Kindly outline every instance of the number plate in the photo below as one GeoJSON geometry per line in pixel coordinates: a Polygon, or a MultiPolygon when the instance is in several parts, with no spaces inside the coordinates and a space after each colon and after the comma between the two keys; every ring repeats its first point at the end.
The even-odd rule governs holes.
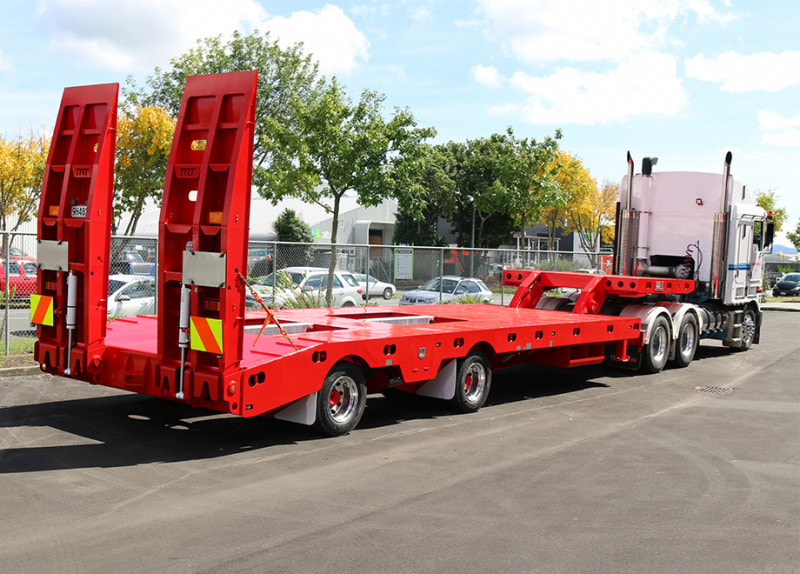
{"type": "Polygon", "coordinates": [[[74,218],[85,218],[87,213],[87,206],[83,205],[73,205],[71,208],[71,216],[74,218]]]}

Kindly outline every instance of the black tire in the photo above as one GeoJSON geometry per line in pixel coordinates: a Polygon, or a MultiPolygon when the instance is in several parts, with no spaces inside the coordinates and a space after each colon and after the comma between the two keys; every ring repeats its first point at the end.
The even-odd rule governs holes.
{"type": "Polygon", "coordinates": [[[342,307],[351,307],[355,306],[355,303],[351,301],[345,301],[342,305],[342,307]]]}
{"type": "Polygon", "coordinates": [[[389,300],[393,297],[393,293],[392,288],[388,287],[383,290],[383,297],[385,300],[389,300]]]}
{"type": "Polygon", "coordinates": [[[646,372],[654,374],[662,371],[666,364],[669,356],[669,349],[671,341],[670,336],[670,328],[667,320],[663,315],[656,318],[651,331],[649,342],[644,347],[642,351],[642,367],[646,372]]]}
{"type": "Polygon", "coordinates": [[[679,328],[676,342],[675,355],[673,363],[676,367],[681,368],[688,366],[694,358],[699,341],[699,327],[697,319],[692,313],[687,313],[683,318],[679,328]]]}
{"type": "Polygon", "coordinates": [[[736,351],[748,351],[754,342],[756,332],[758,327],[756,313],[750,308],[744,310],[742,318],[742,325],[741,340],[738,346],[732,347],[731,348],[736,351]]]}
{"type": "Polygon", "coordinates": [[[470,413],[478,411],[484,404],[490,392],[492,375],[488,358],[481,351],[473,351],[459,362],[456,378],[455,395],[449,402],[453,409],[461,413],[470,413]]]}
{"type": "Polygon", "coordinates": [[[359,422],[365,409],[367,390],[363,374],[355,365],[343,362],[336,365],[326,378],[317,396],[316,420],[315,426],[318,431],[328,436],[339,436],[349,433],[359,422]]]}

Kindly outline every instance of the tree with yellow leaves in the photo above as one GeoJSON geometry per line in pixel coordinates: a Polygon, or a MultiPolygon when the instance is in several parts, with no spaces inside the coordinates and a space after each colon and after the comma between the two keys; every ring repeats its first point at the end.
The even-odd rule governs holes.
{"type": "Polygon", "coordinates": [[[569,229],[577,234],[580,242],[581,248],[590,255],[590,260],[593,267],[597,266],[598,262],[595,254],[599,251],[601,244],[611,242],[614,237],[614,217],[619,185],[607,180],[598,188],[592,179],[591,184],[577,187],[568,206],[567,218],[569,229]]]}
{"type": "Polygon", "coordinates": [[[174,119],[164,108],[154,107],[141,107],[124,112],[118,120],[117,131],[117,153],[113,230],[117,234],[121,216],[124,212],[129,218],[123,235],[133,235],[148,199],[153,199],[159,204],[162,196],[167,164],[176,123],[174,119]]]}
{"type": "Polygon", "coordinates": [[[545,207],[540,213],[541,221],[548,227],[548,249],[552,251],[555,247],[555,237],[557,230],[562,229],[569,232],[573,231],[570,214],[574,212],[577,204],[583,204],[584,200],[596,193],[596,184],[580,160],[563,151],[558,151],[556,156],[553,160],[553,165],[559,167],[554,172],[554,178],[562,197],[562,201],[545,207]]]}
{"type": "Polygon", "coordinates": [[[607,182],[599,189],[581,160],[559,150],[558,156],[554,161],[558,163],[559,167],[554,177],[564,197],[564,203],[552,205],[541,211],[541,220],[548,228],[549,249],[553,249],[557,230],[562,229],[567,232],[575,232],[578,236],[581,248],[589,254],[590,261],[593,268],[598,263],[596,254],[599,250],[601,241],[610,241],[613,237],[614,208],[617,194],[617,185],[607,182]]]}
{"type": "MultiPolygon", "coordinates": [[[[24,223],[30,220],[36,215],[49,148],[49,139],[42,134],[31,131],[28,137],[20,136],[14,139],[6,139],[0,135],[0,230],[14,232],[24,223]]],[[[4,253],[8,236],[4,234],[2,253],[4,253]]]]}

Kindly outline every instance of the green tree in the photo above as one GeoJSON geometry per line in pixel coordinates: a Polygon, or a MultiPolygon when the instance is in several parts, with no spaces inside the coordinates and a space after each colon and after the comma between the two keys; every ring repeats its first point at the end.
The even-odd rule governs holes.
{"type": "Polygon", "coordinates": [[[432,128],[419,128],[410,110],[398,110],[387,120],[382,116],[382,107],[385,96],[369,90],[363,92],[358,103],[352,103],[335,77],[307,100],[297,103],[296,130],[282,130],[281,137],[286,145],[277,145],[262,194],[275,203],[285,196],[297,196],[308,202],[323,206],[332,216],[331,241],[332,247],[326,303],[330,305],[332,299],[333,273],[336,265],[340,202],[346,192],[355,193],[361,205],[372,206],[389,197],[397,197],[413,215],[424,207],[420,180],[422,169],[423,141],[436,133],[432,128]]]}
{"type": "Polygon", "coordinates": [[[552,208],[556,209],[565,206],[565,193],[556,177],[560,167],[558,143],[562,136],[561,130],[556,130],[553,137],[547,136],[541,141],[526,138],[520,139],[515,137],[512,129],[508,128],[507,133],[512,153],[507,164],[507,186],[510,192],[510,208],[520,232],[520,236],[524,238],[525,230],[529,225],[537,222],[537,217],[547,210],[552,208]]]}
{"type": "Polygon", "coordinates": [[[314,250],[312,245],[313,239],[311,229],[297,214],[293,209],[285,208],[273,223],[273,229],[277,236],[277,240],[282,242],[301,243],[306,245],[287,245],[279,246],[279,251],[276,255],[277,267],[281,268],[292,265],[307,265],[313,260],[314,250]]]}
{"type": "Polygon", "coordinates": [[[510,172],[506,163],[511,156],[509,142],[506,136],[501,134],[493,134],[488,138],[481,138],[467,141],[465,145],[455,145],[450,147],[456,157],[457,167],[455,175],[457,200],[451,221],[453,228],[457,235],[459,245],[479,248],[488,247],[496,247],[512,235],[513,225],[507,176],[510,172]]]}
{"type": "MultiPolygon", "coordinates": [[[[227,43],[220,36],[199,40],[194,48],[171,60],[169,70],[156,69],[153,75],[147,78],[145,88],[139,89],[131,79],[126,93],[128,105],[138,106],[161,106],[177,117],[187,78],[192,75],[251,70],[259,71],[254,148],[253,183],[261,192],[266,188],[275,150],[293,143],[302,144],[298,140],[281,135],[296,130],[296,106],[308,99],[317,86],[318,76],[317,64],[308,55],[304,55],[301,44],[282,49],[269,33],[261,34],[257,31],[245,36],[237,31],[227,43]]],[[[292,150],[278,149],[282,155],[291,154],[292,150]]]]}
{"type": "Polygon", "coordinates": [[[166,171],[176,120],[163,108],[151,107],[129,109],[118,119],[117,132],[117,157],[115,172],[115,190],[114,213],[112,225],[113,232],[117,234],[122,213],[130,216],[123,232],[126,236],[134,234],[146,203],[150,198],[159,204],[162,197],[166,171]]]}
{"type": "Polygon", "coordinates": [[[454,201],[452,208],[443,210],[457,235],[460,246],[473,245],[480,248],[497,246],[510,238],[515,227],[522,229],[533,221],[542,206],[551,204],[561,197],[554,177],[557,167],[552,164],[560,132],[553,138],[547,138],[541,142],[531,139],[518,139],[510,127],[506,133],[468,141],[464,144],[450,143],[448,147],[455,165],[451,176],[455,185],[453,193],[454,201]]]}
{"type": "Polygon", "coordinates": [[[800,250],[800,221],[798,221],[794,231],[787,232],[786,235],[789,240],[799,252],[800,250]]]}
{"type": "MultiPolygon", "coordinates": [[[[439,218],[452,211],[456,185],[453,178],[455,171],[455,157],[450,153],[449,144],[432,146],[423,146],[423,153],[421,160],[420,184],[424,189],[424,207],[416,210],[416,215],[403,210],[397,213],[392,243],[422,246],[445,246],[444,238],[437,231],[439,218]]],[[[405,204],[400,207],[405,210],[405,204]]]]}
{"type": "Polygon", "coordinates": [[[773,216],[773,220],[776,232],[781,231],[784,223],[787,218],[787,213],[784,207],[776,207],[776,199],[774,190],[770,190],[766,191],[760,191],[756,193],[756,200],[757,204],[767,211],[771,211],[773,216]]]}

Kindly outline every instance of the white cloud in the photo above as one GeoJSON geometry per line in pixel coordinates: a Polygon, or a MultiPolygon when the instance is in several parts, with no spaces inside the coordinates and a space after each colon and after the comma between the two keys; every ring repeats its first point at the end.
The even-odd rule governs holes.
{"type": "Polygon", "coordinates": [[[49,30],[54,47],[81,60],[113,69],[130,71],[161,65],[194,45],[197,39],[219,35],[228,35],[237,29],[249,31],[267,16],[257,0],[228,0],[221,2],[213,0],[126,0],[111,2],[104,0],[41,0],[37,6],[38,15],[49,30]]]}
{"type": "Polygon", "coordinates": [[[307,53],[312,54],[320,63],[320,70],[323,74],[340,73],[348,74],[368,59],[369,43],[365,35],[358,30],[352,20],[348,18],[340,8],[329,4],[316,12],[304,11],[295,12],[289,18],[279,17],[270,19],[266,24],[267,28],[284,42],[289,43],[303,42],[307,53]]]}
{"type": "Polygon", "coordinates": [[[502,79],[500,74],[496,67],[492,66],[475,65],[470,71],[471,75],[475,81],[484,86],[491,88],[496,88],[500,86],[502,79]]]}
{"type": "Polygon", "coordinates": [[[786,118],[770,110],[760,110],[758,114],[759,123],[763,133],[763,139],[766,144],[776,147],[800,147],[800,114],[793,117],[786,118]]]}
{"type": "Polygon", "coordinates": [[[257,0],[119,0],[41,0],[37,6],[38,15],[49,30],[55,48],[72,55],[80,61],[129,72],[161,66],[195,45],[196,40],[219,35],[226,37],[236,30],[249,33],[256,29],[273,32],[282,43],[291,44],[303,41],[306,51],[318,59],[322,73],[350,72],[362,61],[367,59],[368,40],[337,6],[327,5],[315,12],[299,11],[288,17],[270,17],[257,0]]]}
{"type": "Polygon", "coordinates": [[[709,58],[701,54],[685,61],[688,76],[698,80],[719,83],[722,90],[730,92],[749,92],[756,91],[775,92],[790,87],[800,85],[800,51],[786,51],[779,53],[768,52],[746,55],[731,51],[709,58]]]}
{"type": "Polygon", "coordinates": [[[423,6],[419,6],[411,9],[409,13],[412,20],[419,23],[429,21],[431,20],[433,16],[431,12],[427,7],[423,6]]]}
{"type": "Polygon", "coordinates": [[[488,25],[487,34],[501,43],[516,57],[525,62],[538,62],[560,60],[583,61],[623,60],[640,51],[655,50],[668,44],[667,33],[670,24],[693,14],[702,22],[715,21],[722,23],[731,20],[734,15],[717,13],[707,0],[617,0],[613,2],[600,2],[596,0],[539,0],[532,6],[530,0],[478,0],[478,13],[486,18],[488,25]]]}
{"type": "Polygon", "coordinates": [[[687,99],[680,80],[677,76],[676,63],[672,56],[655,53],[640,53],[606,73],[587,72],[568,67],[561,68],[549,76],[538,77],[522,72],[515,73],[511,79],[511,84],[529,95],[523,113],[523,120],[536,124],[574,123],[588,125],[622,121],[638,115],[673,115],[684,109],[687,99]]]}

